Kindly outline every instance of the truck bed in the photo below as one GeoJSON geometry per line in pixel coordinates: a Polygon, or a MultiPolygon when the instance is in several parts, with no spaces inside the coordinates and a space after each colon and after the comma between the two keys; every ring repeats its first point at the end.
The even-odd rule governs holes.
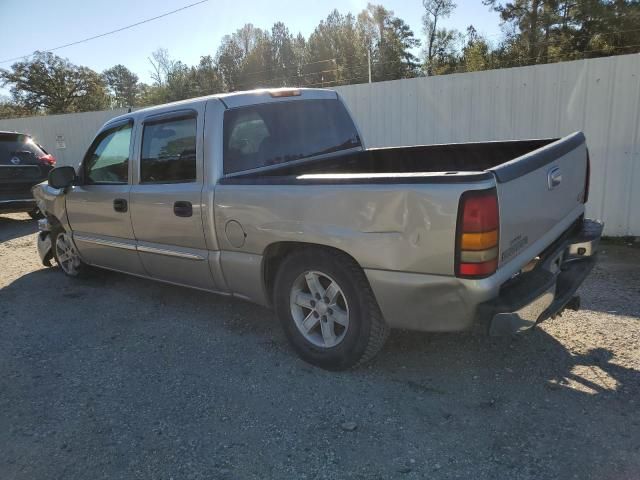
{"type": "Polygon", "coordinates": [[[285,165],[274,165],[252,172],[231,175],[228,183],[240,183],[255,181],[262,183],[279,183],[288,180],[297,183],[307,183],[311,181],[349,180],[354,181],[370,181],[374,178],[391,182],[394,178],[405,183],[412,178],[423,182],[427,176],[433,179],[433,175],[419,175],[421,174],[471,172],[483,172],[504,164],[556,142],[557,138],[556,139],[524,140],[411,146],[368,149],[354,152],[331,154],[316,159],[291,162],[285,165]]]}

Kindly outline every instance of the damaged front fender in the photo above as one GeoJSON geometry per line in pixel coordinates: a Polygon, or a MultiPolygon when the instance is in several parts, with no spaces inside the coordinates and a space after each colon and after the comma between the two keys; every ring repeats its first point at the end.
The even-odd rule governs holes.
{"type": "Polygon", "coordinates": [[[53,254],[51,238],[51,232],[47,231],[39,231],[37,239],[37,247],[41,262],[44,266],[48,267],[52,266],[51,260],[53,259],[53,254]]]}

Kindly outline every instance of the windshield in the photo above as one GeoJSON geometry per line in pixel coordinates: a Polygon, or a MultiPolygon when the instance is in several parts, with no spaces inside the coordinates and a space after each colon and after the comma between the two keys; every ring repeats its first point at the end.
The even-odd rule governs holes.
{"type": "Polygon", "coordinates": [[[361,146],[361,142],[354,124],[342,103],[336,99],[330,100],[311,100],[270,103],[238,108],[227,111],[224,118],[224,173],[231,173],[278,164],[361,146]]]}

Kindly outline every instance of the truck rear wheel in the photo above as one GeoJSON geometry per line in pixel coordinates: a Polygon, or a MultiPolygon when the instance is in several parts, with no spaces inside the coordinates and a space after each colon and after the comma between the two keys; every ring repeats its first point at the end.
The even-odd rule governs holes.
{"type": "Polygon", "coordinates": [[[274,299],[276,311],[288,339],[300,357],[309,363],[328,370],[344,370],[361,364],[373,358],[383,346],[389,332],[364,273],[354,260],[342,253],[320,248],[308,248],[293,253],[285,258],[278,271],[275,282],[274,299]]]}

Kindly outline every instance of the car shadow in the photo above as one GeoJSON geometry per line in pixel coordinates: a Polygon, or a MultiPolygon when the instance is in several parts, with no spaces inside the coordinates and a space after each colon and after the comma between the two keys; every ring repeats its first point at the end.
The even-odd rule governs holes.
{"type": "Polygon", "coordinates": [[[26,214],[16,214],[6,215],[0,214],[0,243],[15,239],[36,232],[37,230],[37,220],[33,220],[26,214]]]}
{"type": "Polygon", "coordinates": [[[392,375],[399,374],[413,384],[421,378],[433,381],[439,378],[442,386],[447,384],[446,379],[463,373],[472,383],[479,382],[487,386],[509,382],[525,390],[535,383],[549,391],[566,390],[590,396],[618,393],[628,395],[640,393],[640,371],[620,365],[616,360],[614,352],[609,349],[596,347],[569,348],[539,326],[530,331],[511,337],[493,337],[464,334],[431,334],[401,331],[393,332],[384,350],[375,363],[375,370],[392,375]]]}

